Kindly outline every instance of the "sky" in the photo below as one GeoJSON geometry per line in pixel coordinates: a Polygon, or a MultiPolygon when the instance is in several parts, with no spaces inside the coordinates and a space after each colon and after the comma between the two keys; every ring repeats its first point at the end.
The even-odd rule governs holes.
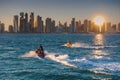
{"type": "Polygon", "coordinates": [[[30,14],[30,12],[34,12],[35,17],[35,19],[37,15],[40,15],[43,19],[44,20],[48,17],[49,17],[56,21],[56,23],[57,25],[60,20],[63,23],[67,21],[69,23],[74,16],[76,20],[81,20],[83,23],[84,19],[94,20],[92,19],[98,15],[104,16],[103,17],[105,18],[106,22],[111,22],[113,24],[118,24],[116,23],[120,22],[120,0],[0,0],[0,21],[4,23],[5,23],[5,27],[6,31],[9,25],[13,25],[13,16],[15,15],[19,15],[20,12],[28,12],[26,13],[30,14]]]}

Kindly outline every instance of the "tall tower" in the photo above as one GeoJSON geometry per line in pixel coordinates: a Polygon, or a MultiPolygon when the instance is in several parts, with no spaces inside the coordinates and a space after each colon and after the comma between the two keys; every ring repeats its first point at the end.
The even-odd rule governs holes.
{"type": "Polygon", "coordinates": [[[24,13],[22,11],[20,14],[20,25],[19,32],[24,32],[24,13]]]}
{"type": "Polygon", "coordinates": [[[5,29],[5,24],[0,22],[0,33],[3,33],[5,29]]]}
{"type": "Polygon", "coordinates": [[[51,18],[47,18],[46,20],[46,24],[45,31],[46,33],[50,33],[51,31],[51,18]]]}
{"type": "Polygon", "coordinates": [[[42,18],[43,17],[37,16],[36,21],[36,29],[38,30],[35,30],[39,33],[42,33],[44,31],[42,18]]]}
{"type": "Polygon", "coordinates": [[[12,25],[9,25],[9,33],[11,33],[15,32],[12,25]]]}
{"type": "Polygon", "coordinates": [[[14,28],[14,32],[16,32],[17,34],[18,30],[18,15],[15,15],[13,20],[14,28]]]}
{"type": "Polygon", "coordinates": [[[75,32],[79,33],[80,32],[82,31],[81,26],[81,21],[80,20],[76,22],[75,32]]]}
{"type": "Polygon", "coordinates": [[[72,18],[70,29],[70,32],[73,33],[75,32],[75,18],[72,18]]]}
{"type": "Polygon", "coordinates": [[[68,32],[67,22],[65,22],[64,25],[64,32],[68,32]]]}
{"type": "Polygon", "coordinates": [[[115,33],[117,28],[116,24],[114,24],[110,27],[112,28],[111,31],[113,33],[115,33]]]}
{"type": "Polygon", "coordinates": [[[89,22],[86,18],[86,20],[84,20],[84,32],[89,32],[89,22]]]}
{"type": "Polygon", "coordinates": [[[24,26],[25,24],[24,32],[29,32],[28,21],[28,13],[25,13],[25,17],[24,22],[25,20],[24,24],[25,22],[24,26]]]}
{"type": "Polygon", "coordinates": [[[103,33],[107,32],[104,30],[106,30],[105,25],[105,21],[101,27],[101,32],[103,33]]]}
{"type": "Polygon", "coordinates": [[[34,32],[34,13],[32,11],[30,15],[29,28],[30,32],[34,32]]]}
{"type": "Polygon", "coordinates": [[[111,23],[109,22],[107,22],[105,26],[106,30],[105,31],[109,33],[113,31],[112,30],[111,23]]]}
{"type": "Polygon", "coordinates": [[[54,33],[55,31],[55,23],[54,19],[51,23],[51,32],[54,33]]]}

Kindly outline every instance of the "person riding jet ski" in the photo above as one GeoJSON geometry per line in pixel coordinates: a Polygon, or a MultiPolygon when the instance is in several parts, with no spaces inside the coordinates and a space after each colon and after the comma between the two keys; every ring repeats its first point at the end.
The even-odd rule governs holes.
{"type": "Polygon", "coordinates": [[[42,44],[41,43],[39,47],[36,51],[36,52],[39,57],[44,57],[45,56],[44,51],[42,44]]]}
{"type": "Polygon", "coordinates": [[[72,44],[69,40],[66,44],[67,47],[71,47],[72,45],[72,44]]]}

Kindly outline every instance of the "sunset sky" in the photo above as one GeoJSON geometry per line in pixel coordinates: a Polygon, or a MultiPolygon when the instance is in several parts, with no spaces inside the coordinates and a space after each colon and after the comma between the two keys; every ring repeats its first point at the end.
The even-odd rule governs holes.
{"type": "Polygon", "coordinates": [[[59,21],[63,22],[62,23],[66,21],[70,24],[71,18],[75,17],[77,21],[78,20],[81,20],[83,22],[84,19],[88,19],[93,20],[94,17],[98,15],[100,15],[104,17],[107,22],[109,22],[109,21],[116,24],[119,22],[120,22],[120,0],[0,0],[0,21],[4,23],[5,23],[6,29],[8,28],[8,25],[13,24],[13,16],[15,15],[19,15],[20,12],[26,12],[31,13],[29,12],[34,12],[36,18],[37,14],[38,15],[42,16],[43,20],[45,20],[45,18],[50,17],[58,22],[59,21]]]}

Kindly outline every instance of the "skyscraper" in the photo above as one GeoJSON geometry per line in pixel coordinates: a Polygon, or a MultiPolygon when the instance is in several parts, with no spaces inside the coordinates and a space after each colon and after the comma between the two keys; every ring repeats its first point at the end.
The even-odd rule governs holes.
{"type": "Polygon", "coordinates": [[[0,33],[3,33],[5,28],[5,24],[0,22],[0,33]]]}
{"type": "Polygon", "coordinates": [[[70,29],[70,32],[73,33],[75,32],[75,25],[76,27],[75,22],[75,18],[72,18],[70,29]]]}
{"type": "Polygon", "coordinates": [[[14,32],[18,32],[18,15],[15,15],[13,20],[14,28],[14,32]]]}
{"type": "Polygon", "coordinates": [[[105,23],[103,23],[103,25],[101,27],[101,32],[103,33],[107,32],[105,30],[105,23]]]}
{"type": "Polygon", "coordinates": [[[24,26],[24,32],[29,32],[28,19],[28,13],[25,13],[24,26]]]}
{"type": "Polygon", "coordinates": [[[40,33],[44,32],[43,21],[42,22],[42,17],[38,16],[37,15],[36,22],[36,29],[38,30],[35,30],[39,33],[40,33]]]}
{"type": "Polygon", "coordinates": [[[9,32],[12,33],[14,32],[13,26],[11,25],[9,25],[9,32]]]}
{"type": "Polygon", "coordinates": [[[59,21],[59,25],[57,26],[56,31],[57,33],[61,33],[64,32],[62,23],[59,21]]]}
{"type": "Polygon", "coordinates": [[[111,31],[113,33],[115,33],[117,29],[117,28],[116,24],[114,24],[110,27],[112,28],[111,31]]]}
{"type": "Polygon", "coordinates": [[[92,22],[93,21],[89,20],[89,32],[92,32],[92,22]]]}
{"type": "Polygon", "coordinates": [[[51,23],[51,32],[54,33],[56,29],[55,28],[55,22],[54,19],[51,23]]]}
{"type": "Polygon", "coordinates": [[[20,25],[19,32],[24,32],[24,13],[22,11],[20,14],[20,25]]]}
{"type": "Polygon", "coordinates": [[[86,20],[84,20],[84,32],[89,32],[89,22],[86,18],[86,20]]]}
{"type": "Polygon", "coordinates": [[[51,31],[51,18],[47,18],[46,20],[46,24],[45,31],[46,33],[50,33],[51,31]]]}
{"type": "Polygon", "coordinates": [[[34,13],[32,11],[30,15],[29,28],[30,32],[34,32],[34,13]]]}
{"type": "Polygon", "coordinates": [[[67,22],[65,22],[64,25],[64,32],[68,32],[67,22]]]}
{"type": "Polygon", "coordinates": [[[105,29],[105,31],[109,33],[110,32],[112,31],[111,24],[110,22],[107,22],[105,26],[106,31],[105,29]]]}
{"type": "Polygon", "coordinates": [[[75,30],[77,31],[74,31],[78,33],[82,31],[81,25],[81,21],[80,20],[76,22],[76,26],[75,30]]]}

